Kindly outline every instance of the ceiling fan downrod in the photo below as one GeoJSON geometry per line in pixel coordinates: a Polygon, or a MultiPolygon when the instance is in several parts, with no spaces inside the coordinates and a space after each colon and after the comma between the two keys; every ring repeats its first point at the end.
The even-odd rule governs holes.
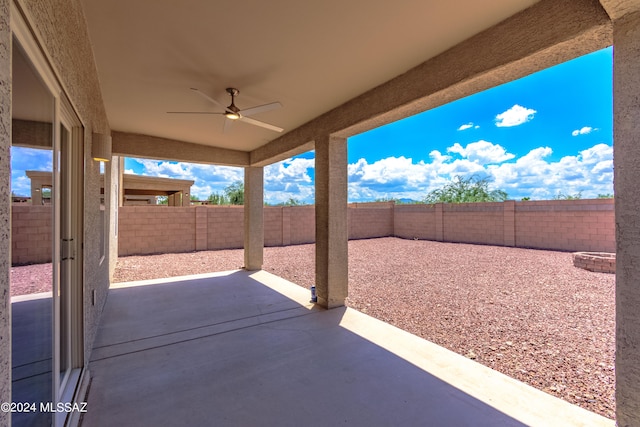
{"type": "Polygon", "coordinates": [[[239,119],[243,116],[239,113],[240,109],[236,106],[234,102],[235,100],[235,96],[239,94],[239,90],[235,88],[226,88],[226,90],[229,94],[231,96],[232,100],[231,104],[225,108],[228,110],[224,114],[228,119],[235,120],[239,119]]]}

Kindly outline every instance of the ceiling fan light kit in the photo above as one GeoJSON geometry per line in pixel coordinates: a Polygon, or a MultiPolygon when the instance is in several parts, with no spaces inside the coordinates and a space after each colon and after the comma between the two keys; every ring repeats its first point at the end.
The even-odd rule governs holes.
{"type": "Polygon", "coordinates": [[[240,119],[242,117],[239,112],[239,108],[235,104],[235,96],[239,95],[239,90],[234,88],[226,88],[226,90],[230,95],[232,100],[230,105],[225,109],[227,110],[224,114],[226,118],[233,120],[240,119]]]}

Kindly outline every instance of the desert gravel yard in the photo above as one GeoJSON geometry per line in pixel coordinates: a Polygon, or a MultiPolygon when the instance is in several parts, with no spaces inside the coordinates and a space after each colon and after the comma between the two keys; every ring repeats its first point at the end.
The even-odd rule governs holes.
{"type": "MultiPolygon", "coordinates": [[[[502,247],[406,240],[390,237],[349,242],[349,306],[385,321],[563,399],[610,418],[614,419],[615,279],[613,274],[595,273],[573,267],[571,253],[502,247]]],[[[224,250],[193,253],[125,257],[119,259],[115,280],[124,281],[240,268],[243,263],[243,250],[224,250]]],[[[265,248],[264,269],[307,288],[314,283],[314,244],[265,248]]]]}
{"type": "MultiPolygon", "coordinates": [[[[349,242],[349,306],[392,324],[558,397],[609,418],[614,419],[615,277],[611,274],[589,272],[573,266],[570,253],[502,247],[406,240],[390,237],[349,242]]],[[[114,281],[129,281],[237,269],[243,265],[243,250],[221,250],[190,253],[124,257],[119,259],[114,281]]],[[[264,269],[307,288],[314,283],[314,245],[264,248],[264,269]]]]}

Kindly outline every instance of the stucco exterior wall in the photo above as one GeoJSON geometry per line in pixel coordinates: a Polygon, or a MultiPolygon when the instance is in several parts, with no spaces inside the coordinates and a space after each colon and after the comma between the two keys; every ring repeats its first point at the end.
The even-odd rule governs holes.
{"type": "Polygon", "coordinates": [[[640,179],[640,123],[637,119],[640,115],[640,4],[636,1],[608,1],[611,11],[629,11],[614,21],[614,40],[615,44],[614,67],[614,183],[616,195],[616,225],[617,247],[616,272],[616,413],[619,426],[640,426],[640,366],[638,362],[640,349],[640,194],[638,190],[640,179]]]}
{"type": "Polygon", "coordinates": [[[109,134],[110,132],[85,19],[80,0],[62,0],[54,2],[34,0],[18,0],[17,2],[23,11],[48,59],[69,100],[84,126],[84,226],[84,296],[84,334],[85,364],[88,362],[100,315],[107,296],[109,285],[109,260],[100,262],[102,252],[100,234],[102,230],[100,226],[100,179],[99,164],[91,159],[91,138],[93,133],[109,134]],[[92,305],[92,293],[95,289],[96,295],[96,304],[92,305]]]}
{"type": "MultiPolygon", "coordinates": [[[[10,229],[11,225],[10,212],[11,203],[10,174],[3,171],[10,171],[11,119],[11,35],[9,18],[10,12],[10,5],[9,0],[0,0],[0,172],[0,225],[0,402],[11,402],[11,315],[10,292],[10,254],[11,244],[10,229]]],[[[0,426],[10,425],[10,413],[0,412],[0,426]]]]}

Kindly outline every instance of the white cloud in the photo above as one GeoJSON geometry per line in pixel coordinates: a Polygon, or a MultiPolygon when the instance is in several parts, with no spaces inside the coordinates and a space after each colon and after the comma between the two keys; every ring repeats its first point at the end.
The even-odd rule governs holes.
{"type": "MultiPolygon", "coordinates": [[[[371,163],[363,158],[348,165],[348,192],[350,201],[370,201],[383,198],[403,198],[421,201],[429,191],[441,187],[456,176],[469,177],[473,174],[491,179],[491,188],[506,190],[510,197],[517,200],[527,196],[533,199],[549,199],[561,192],[568,194],[582,193],[585,198],[613,192],[613,164],[612,147],[605,144],[597,144],[572,156],[566,156],[558,160],[549,160],[553,153],[550,147],[537,147],[518,159],[498,144],[482,140],[463,146],[457,143],[448,148],[445,154],[432,149],[427,160],[416,161],[404,156],[384,158],[371,163]]],[[[315,159],[297,157],[264,167],[265,202],[276,204],[292,198],[304,203],[314,203],[314,175],[315,159]]],[[[135,159],[143,168],[143,174],[195,180],[191,193],[202,199],[214,192],[222,192],[224,188],[235,181],[244,179],[242,169],[227,167],[135,159]]],[[[22,190],[24,182],[17,181],[22,190]]]]}
{"type": "Polygon", "coordinates": [[[355,163],[349,165],[348,171],[349,177],[349,195],[350,201],[364,201],[385,198],[405,198],[415,200],[422,200],[428,192],[443,185],[452,177],[458,175],[465,177],[484,172],[484,166],[466,159],[458,159],[452,160],[451,156],[442,155],[439,151],[433,150],[429,155],[433,162],[427,163],[423,161],[415,162],[410,158],[402,157],[390,157],[379,160],[371,164],[362,158],[355,163]]]}
{"type": "MultiPolygon", "coordinates": [[[[243,180],[243,168],[213,165],[163,161],[136,158],[131,161],[139,164],[142,168],[140,175],[162,177],[189,180],[195,180],[192,189],[192,194],[200,199],[206,199],[211,193],[222,193],[224,188],[236,181],[243,180]]],[[[135,173],[132,168],[126,171],[126,173],[135,173]]]]}
{"type": "Polygon", "coordinates": [[[21,175],[14,178],[12,175],[11,186],[12,192],[19,196],[30,197],[31,193],[31,180],[25,175],[21,175]]]}
{"type": "Polygon", "coordinates": [[[460,131],[462,131],[473,128],[475,129],[479,129],[481,127],[478,125],[474,125],[473,121],[460,126],[457,130],[460,131]]]}
{"type": "Polygon", "coordinates": [[[31,181],[26,175],[26,171],[30,170],[41,171],[52,171],[53,167],[52,158],[52,150],[48,149],[38,149],[15,146],[12,146],[10,151],[11,165],[11,189],[16,195],[25,196],[30,196],[31,190],[31,181]]]}
{"type": "Polygon", "coordinates": [[[265,201],[272,204],[284,202],[292,198],[297,200],[302,203],[313,203],[315,198],[315,187],[309,171],[315,167],[315,158],[299,158],[291,158],[265,167],[264,171],[265,201]]]}
{"type": "Polygon", "coordinates": [[[550,147],[540,147],[533,150],[513,163],[507,163],[489,166],[488,171],[495,179],[494,183],[497,188],[505,189],[512,198],[519,198],[527,196],[533,199],[546,199],[551,198],[561,192],[567,194],[582,193],[583,198],[595,197],[599,194],[613,193],[613,148],[605,144],[598,144],[590,148],[582,151],[574,156],[566,156],[555,162],[545,160],[553,153],[550,147]]]}
{"type": "Polygon", "coordinates": [[[431,161],[427,163],[423,161],[416,162],[404,157],[389,157],[370,164],[363,158],[349,165],[349,201],[361,201],[385,198],[407,198],[421,201],[428,192],[443,185],[458,175],[466,178],[474,175],[490,178],[492,188],[505,190],[513,200],[528,197],[535,199],[549,199],[561,192],[568,194],[582,193],[583,198],[595,197],[599,194],[613,193],[613,172],[612,147],[605,144],[599,144],[571,156],[567,156],[555,161],[548,160],[553,153],[550,147],[537,147],[518,159],[498,145],[482,141],[462,147],[458,143],[448,149],[450,153],[461,154],[464,158],[454,158],[433,150],[429,155],[431,161]]]}
{"type": "Polygon", "coordinates": [[[595,128],[594,128],[587,126],[586,126],[579,129],[575,130],[572,132],[572,136],[576,137],[575,136],[588,134],[599,129],[595,128]]]}
{"type": "Polygon", "coordinates": [[[506,152],[505,148],[498,144],[494,144],[484,140],[470,143],[465,147],[463,147],[457,142],[451,147],[447,147],[447,152],[456,153],[469,160],[481,164],[500,163],[514,158],[514,155],[506,152]]]}
{"type": "Polygon", "coordinates": [[[464,124],[460,126],[457,130],[459,131],[463,131],[469,129],[473,127],[473,123],[469,122],[471,123],[464,124]]]}
{"type": "Polygon", "coordinates": [[[501,127],[508,127],[517,126],[525,123],[533,119],[534,116],[537,111],[532,109],[526,108],[516,104],[505,112],[501,113],[496,116],[496,126],[501,127]]]}
{"type": "MultiPolygon", "coordinates": [[[[412,159],[401,156],[382,159],[370,164],[363,158],[348,166],[349,186],[349,197],[351,201],[373,200],[383,198],[412,198],[418,200],[424,197],[424,188],[428,186],[431,179],[436,177],[434,163],[427,164],[422,161],[414,163],[412,159]]],[[[448,159],[436,151],[431,153],[432,157],[448,159]]]]}

